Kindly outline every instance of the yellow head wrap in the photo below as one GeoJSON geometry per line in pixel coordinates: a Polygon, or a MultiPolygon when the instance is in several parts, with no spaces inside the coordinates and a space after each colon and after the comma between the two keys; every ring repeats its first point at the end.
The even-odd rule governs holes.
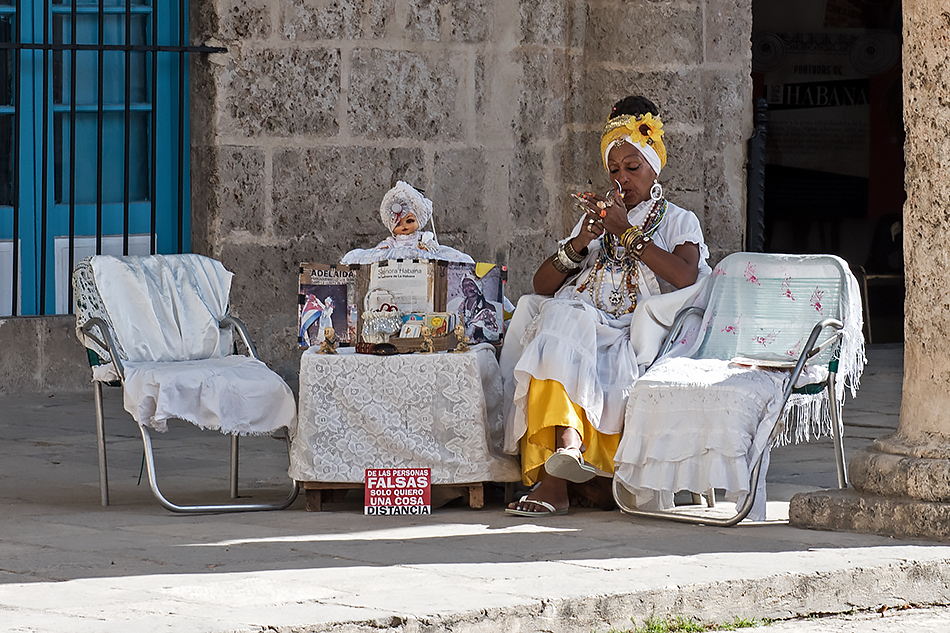
{"type": "Polygon", "coordinates": [[[666,164],[667,154],[662,138],[664,133],[662,121],[659,116],[654,117],[650,112],[642,115],[633,116],[629,115],[622,115],[610,119],[605,126],[601,143],[601,151],[605,168],[607,168],[607,157],[610,149],[619,142],[629,142],[638,149],[654,170],[657,176],[666,164]]]}

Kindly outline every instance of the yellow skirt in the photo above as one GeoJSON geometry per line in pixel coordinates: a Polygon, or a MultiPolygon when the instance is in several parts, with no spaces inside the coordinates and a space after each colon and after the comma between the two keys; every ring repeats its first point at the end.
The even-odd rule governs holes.
{"type": "Polygon", "coordinates": [[[579,433],[586,448],[584,460],[605,473],[612,474],[614,470],[614,457],[621,438],[620,434],[603,434],[590,425],[583,409],[570,400],[565,389],[559,382],[552,380],[539,380],[532,378],[529,386],[526,419],[527,430],[520,441],[523,481],[525,485],[533,485],[546,474],[542,466],[556,449],[556,426],[569,426],[579,433]]]}

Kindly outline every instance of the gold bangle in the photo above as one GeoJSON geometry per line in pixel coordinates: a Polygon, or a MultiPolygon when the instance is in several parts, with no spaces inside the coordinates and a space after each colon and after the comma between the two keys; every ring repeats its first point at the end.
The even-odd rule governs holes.
{"type": "Polygon", "coordinates": [[[556,271],[562,274],[569,274],[571,271],[562,264],[555,255],[551,260],[551,262],[556,271]]]}
{"type": "Polygon", "coordinates": [[[644,236],[640,227],[635,226],[626,230],[621,236],[620,241],[626,250],[631,250],[637,240],[644,236]]]}
{"type": "MultiPolygon", "coordinates": [[[[574,248],[570,239],[568,241],[564,243],[564,251],[567,256],[570,260],[576,264],[582,262],[587,253],[578,253],[574,248]]],[[[588,250],[585,247],[584,251],[588,250]]]]}

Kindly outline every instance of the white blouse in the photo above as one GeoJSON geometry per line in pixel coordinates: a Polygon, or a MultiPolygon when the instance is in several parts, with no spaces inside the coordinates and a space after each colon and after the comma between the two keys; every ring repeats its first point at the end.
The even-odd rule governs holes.
{"type": "MultiPolygon", "coordinates": [[[[594,274],[601,247],[601,239],[595,239],[588,246],[589,252],[582,262],[580,272],[567,280],[555,295],[559,298],[580,300],[596,307],[608,306],[611,292],[620,288],[623,301],[617,314],[623,315],[631,303],[623,287],[625,274],[621,269],[611,270],[604,266],[602,280],[588,279],[594,274]],[[581,293],[576,289],[586,281],[588,282],[581,293]],[[593,296],[597,296],[598,301],[594,301],[593,296]]],[[[707,261],[710,253],[704,241],[699,221],[695,214],[667,201],[667,210],[652,237],[655,245],[671,253],[678,245],[685,243],[696,243],[700,249],[699,276],[712,273],[707,261]]],[[[660,278],[645,264],[638,262],[638,301],[651,296],[672,292],[676,288],[660,278]]],[[[627,218],[631,225],[640,226],[645,220],[653,203],[648,199],[628,211],[627,218]]],[[[569,237],[560,243],[566,242],[581,233],[588,217],[586,213],[577,223],[569,237]]],[[[617,245],[618,257],[623,254],[623,248],[617,245]]]]}

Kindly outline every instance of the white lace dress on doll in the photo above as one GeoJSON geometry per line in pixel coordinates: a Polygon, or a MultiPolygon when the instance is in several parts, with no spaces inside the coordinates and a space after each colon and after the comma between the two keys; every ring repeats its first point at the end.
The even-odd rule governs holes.
{"type": "Polygon", "coordinates": [[[473,259],[468,255],[451,247],[440,245],[431,231],[417,231],[408,235],[394,235],[379,243],[374,249],[354,249],[345,254],[340,264],[368,264],[380,261],[394,259],[425,259],[467,263],[474,263],[473,259]]]}

